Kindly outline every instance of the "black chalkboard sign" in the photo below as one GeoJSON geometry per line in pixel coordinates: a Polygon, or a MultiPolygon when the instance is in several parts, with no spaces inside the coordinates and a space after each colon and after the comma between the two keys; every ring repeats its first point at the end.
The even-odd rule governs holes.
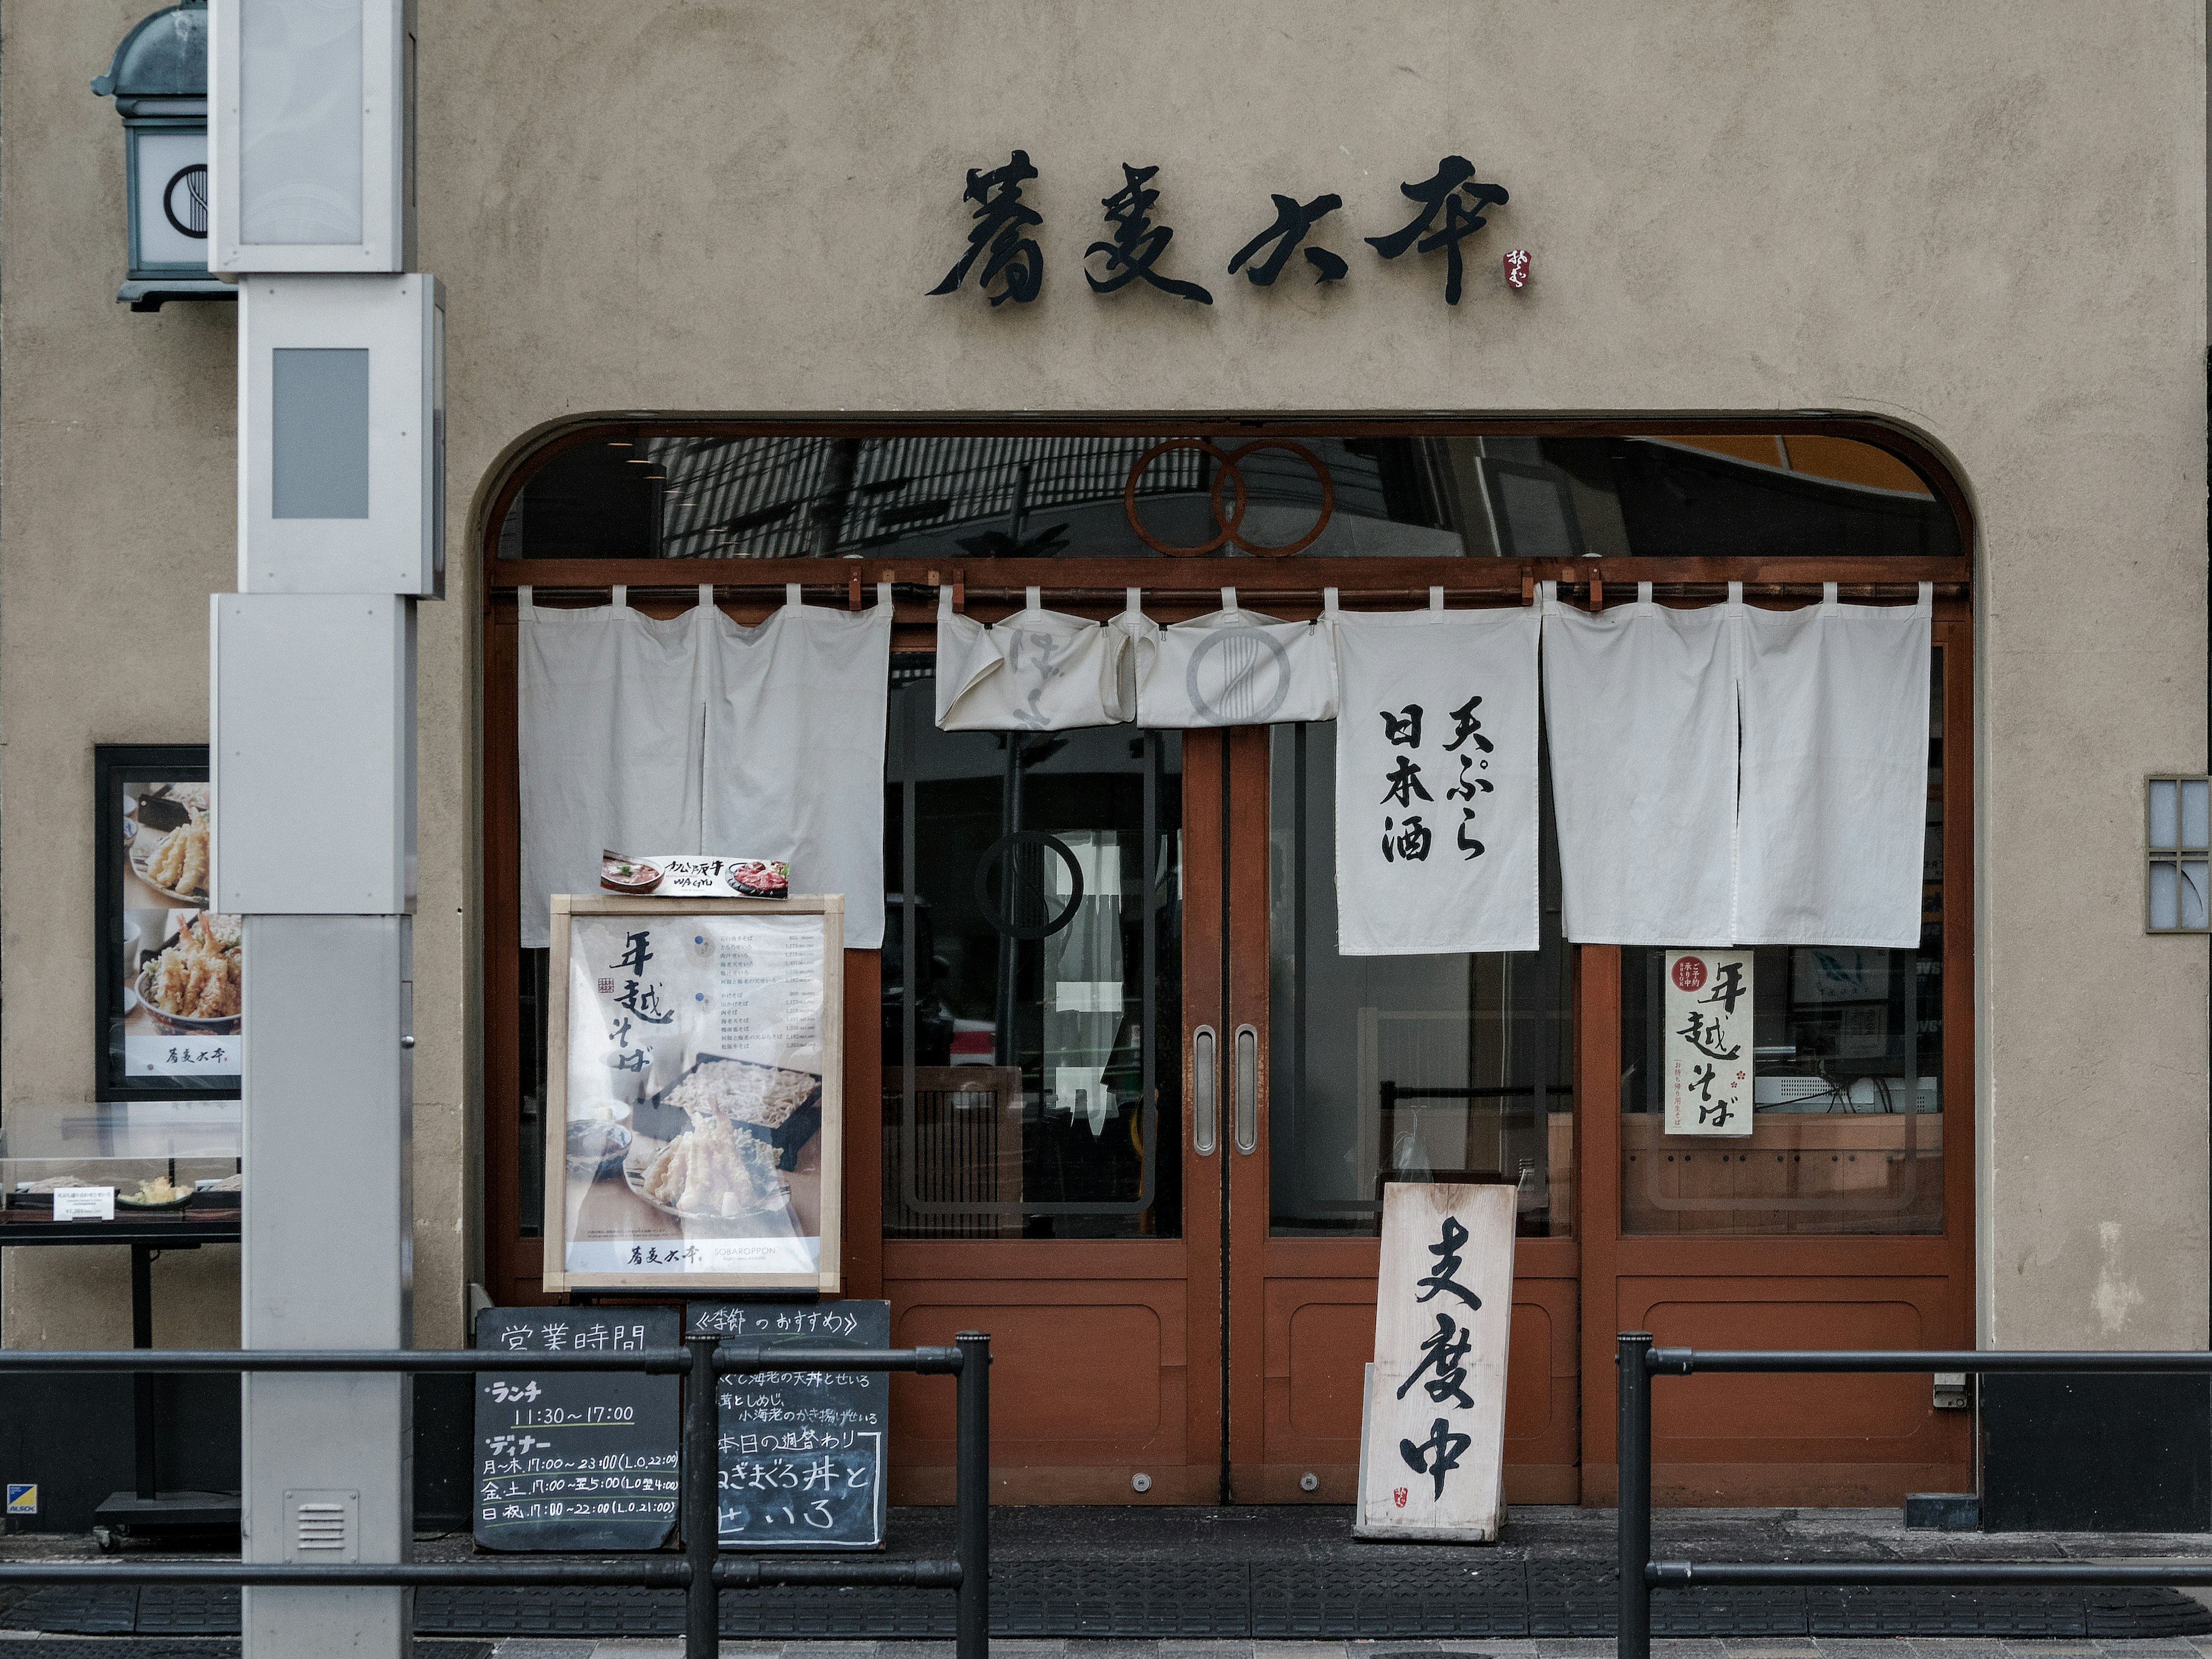
{"type": "Polygon", "coordinates": [[[486,1309],[477,1316],[475,1346],[503,1356],[512,1370],[475,1372],[475,1541],[495,1551],[652,1550],[668,1543],[678,1525],[680,1430],[678,1376],[632,1372],[532,1371],[528,1357],[546,1352],[669,1349],[679,1346],[678,1317],[673,1308],[486,1309]]]}
{"type": "MultiPolygon", "coordinates": [[[[724,1548],[880,1548],[884,1540],[886,1506],[884,1478],[889,1376],[880,1372],[793,1371],[723,1376],[718,1392],[720,1432],[719,1542],[724,1548]]],[[[874,1348],[889,1346],[888,1302],[848,1300],[803,1305],[734,1302],[695,1302],[687,1305],[687,1330],[737,1340],[874,1348]]]]}

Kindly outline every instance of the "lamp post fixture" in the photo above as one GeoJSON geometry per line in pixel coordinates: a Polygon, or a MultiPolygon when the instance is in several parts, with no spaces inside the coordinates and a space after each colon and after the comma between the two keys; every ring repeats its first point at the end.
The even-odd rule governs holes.
{"type": "Polygon", "coordinates": [[[210,224],[207,129],[207,0],[182,0],[138,21],[118,44],[106,72],[90,82],[94,95],[112,97],[125,129],[128,242],[127,279],[115,296],[137,312],[153,312],[169,301],[235,301],[237,289],[209,275],[210,224]]]}

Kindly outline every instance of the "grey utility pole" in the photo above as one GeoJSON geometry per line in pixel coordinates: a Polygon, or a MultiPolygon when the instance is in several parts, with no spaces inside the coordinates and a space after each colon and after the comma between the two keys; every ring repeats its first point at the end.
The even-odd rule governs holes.
{"type": "MultiPolygon", "coordinates": [[[[243,1343],[249,1348],[395,1348],[411,1344],[411,929],[415,893],[416,605],[442,594],[442,306],[435,278],[410,271],[408,105],[412,56],[407,0],[211,0],[210,15],[210,268],[239,285],[238,592],[212,596],[213,904],[245,920],[243,1343]]],[[[400,1562],[411,1539],[411,1379],[400,1375],[262,1375],[244,1382],[244,1556],[248,1562],[400,1562]]],[[[405,1655],[411,1643],[412,1593],[397,1589],[258,1588],[245,1591],[245,1651],[249,1659],[405,1655]]]]}

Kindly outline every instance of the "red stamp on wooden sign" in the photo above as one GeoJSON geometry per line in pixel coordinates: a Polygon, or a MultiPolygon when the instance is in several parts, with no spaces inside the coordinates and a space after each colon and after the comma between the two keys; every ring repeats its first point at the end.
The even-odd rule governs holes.
{"type": "Polygon", "coordinates": [[[1509,286],[1516,290],[1525,288],[1530,280],[1532,267],[1531,253],[1526,249],[1514,249],[1504,253],[1503,260],[1504,276],[1509,286]]]}
{"type": "Polygon", "coordinates": [[[1676,986],[1684,992],[1693,992],[1702,988],[1707,977],[1706,967],[1701,957],[1686,955],[1678,959],[1672,970],[1672,976],[1676,986]]]}
{"type": "Polygon", "coordinates": [[[1393,1495],[1395,1506],[1401,1508],[1406,1507],[1408,1498],[1410,1490],[1403,1486],[1394,1489],[1393,1495]]]}

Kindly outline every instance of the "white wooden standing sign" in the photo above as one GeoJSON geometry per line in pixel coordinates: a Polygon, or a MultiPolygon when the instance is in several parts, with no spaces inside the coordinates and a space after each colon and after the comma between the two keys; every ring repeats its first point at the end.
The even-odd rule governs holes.
{"type": "Polygon", "coordinates": [[[1363,1425],[1360,1503],[1353,1532],[1360,1538],[1496,1542],[1502,1517],[1503,1424],[1511,1308],[1516,1189],[1510,1185],[1393,1182],[1385,1188],[1375,1352],[1363,1425]]]}
{"type": "Polygon", "coordinates": [[[1670,950],[1666,952],[1662,1066],[1665,1133],[1669,1135],[1749,1136],[1753,1130],[1753,954],[1747,951],[1670,950]]]}

